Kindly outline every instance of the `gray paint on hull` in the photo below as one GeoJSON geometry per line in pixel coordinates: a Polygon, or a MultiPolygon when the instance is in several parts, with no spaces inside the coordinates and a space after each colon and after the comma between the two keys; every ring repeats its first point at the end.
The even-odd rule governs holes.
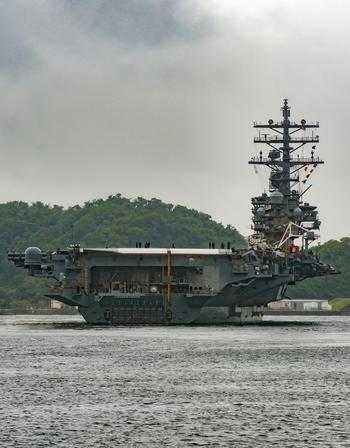
{"type": "MultiPolygon", "coordinates": [[[[180,324],[203,323],[211,324],[224,323],[242,323],[242,319],[247,315],[246,322],[261,320],[263,311],[262,306],[271,301],[275,301],[281,298],[281,288],[286,287],[289,277],[283,278],[278,277],[271,279],[258,279],[246,286],[245,290],[240,289],[240,294],[235,295],[236,289],[230,285],[223,291],[215,296],[191,297],[181,294],[173,294],[171,304],[171,318],[167,319],[167,312],[166,297],[158,295],[140,295],[134,300],[162,300],[163,319],[146,318],[139,313],[141,308],[138,301],[134,311],[131,304],[126,310],[124,322],[113,317],[116,310],[115,302],[122,300],[122,295],[117,296],[109,295],[98,299],[94,296],[90,296],[85,306],[80,306],[79,311],[87,322],[93,324],[144,324],[148,323],[163,324],[180,324]],[[231,316],[229,309],[233,306],[239,307],[240,311],[231,316]]],[[[124,300],[129,304],[131,300],[129,296],[124,300]]],[[[144,309],[150,308],[151,304],[144,309]]]]}

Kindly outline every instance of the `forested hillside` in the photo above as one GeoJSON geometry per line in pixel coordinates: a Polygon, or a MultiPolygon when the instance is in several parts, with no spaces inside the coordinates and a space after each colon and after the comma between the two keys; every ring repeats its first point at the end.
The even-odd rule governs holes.
{"type": "MultiPolygon", "coordinates": [[[[17,306],[38,302],[42,297],[47,281],[28,277],[24,271],[15,268],[7,260],[6,253],[8,249],[22,250],[31,245],[38,246],[44,250],[53,250],[59,247],[63,248],[73,242],[79,242],[85,246],[99,246],[134,247],[136,241],[150,241],[153,247],[169,247],[174,240],[177,247],[208,247],[208,241],[223,242],[230,242],[237,247],[244,247],[246,242],[236,229],[230,226],[224,226],[212,220],[209,215],[177,205],[167,204],[157,199],[147,200],[143,198],[132,200],[116,195],[104,200],[100,199],[65,209],[57,205],[49,206],[39,202],[30,205],[23,202],[12,202],[0,205],[0,227],[1,231],[0,248],[0,307],[17,306]]],[[[310,280],[305,281],[288,289],[288,296],[298,298],[327,298],[350,297],[350,238],[344,238],[339,241],[330,241],[320,246],[322,260],[332,264],[341,271],[342,275],[310,280]]]]}
{"type": "Polygon", "coordinates": [[[340,241],[331,240],[320,246],[321,260],[330,264],[337,268],[341,273],[341,275],[332,276],[321,278],[317,278],[303,281],[296,286],[290,287],[287,293],[288,296],[295,298],[341,298],[350,297],[350,237],[340,239],[340,241]]]}
{"type": "Polygon", "coordinates": [[[100,199],[66,209],[56,205],[52,207],[39,202],[30,205],[23,202],[11,202],[0,205],[0,227],[1,231],[0,250],[0,307],[18,306],[39,301],[45,288],[45,280],[34,279],[26,276],[25,272],[14,268],[7,260],[6,255],[7,249],[22,250],[31,245],[38,246],[44,250],[53,250],[59,247],[63,248],[73,242],[79,242],[85,246],[98,246],[135,247],[135,241],[150,241],[153,247],[169,247],[174,240],[177,247],[208,247],[208,241],[223,242],[229,242],[237,247],[244,247],[246,242],[236,229],[230,226],[224,226],[212,220],[209,215],[178,205],[167,204],[157,199],[147,200],[143,198],[132,200],[116,195],[104,200],[100,199]]]}

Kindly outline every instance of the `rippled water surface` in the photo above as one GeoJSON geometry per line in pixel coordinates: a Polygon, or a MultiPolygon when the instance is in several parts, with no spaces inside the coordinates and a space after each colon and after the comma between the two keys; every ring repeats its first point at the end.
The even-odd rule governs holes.
{"type": "Polygon", "coordinates": [[[1,316],[0,321],[0,447],[111,447],[115,446],[178,447],[196,446],[219,447],[350,447],[349,385],[350,379],[350,317],[269,317],[265,325],[239,327],[225,326],[181,327],[88,327],[77,316],[1,316]]]}

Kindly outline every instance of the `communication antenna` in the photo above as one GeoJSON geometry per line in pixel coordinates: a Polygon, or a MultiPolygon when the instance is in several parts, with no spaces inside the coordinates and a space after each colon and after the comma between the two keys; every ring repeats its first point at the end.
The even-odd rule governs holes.
{"type": "Polygon", "coordinates": [[[264,166],[270,170],[269,185],[269,195],[265,194],[252,199],[253,209],[253,228],[256,234],[267,242],[273,248],[282,241],[286,248],[297,238],[302,237],[306,252],[310,243],[319,237],[316,233],[320,225],[317,212],[317,208],[303,201],[304,194],[311,188],[309,181],[318,165],[324,163],[315,153],[316,145],[319,141],[319,136],[313,131],[319,127],[318,123],[307,123],[305,119],[295,122],[290,119],[290,107],[288,103],[288,99],[284,99],[282,109],[282,120],[275,122],[270,118],[266,124],[254,122],[254,127],[259,130],[258,136],[254,138],[254,143],[268,147],[268,152],[265,156],[261,151],[248,162],[255,167],[264,166]],[[312,145],[311,155],[305,157],[303,151],[304,147],[310,144],[312,145]],[[289,227],[293,232],[285,233],[289,227]],[[305,130],[309,130],[309,135],[305,135],[305,130]],[[302,134],[298,134],[301,130],[302,134]]]}

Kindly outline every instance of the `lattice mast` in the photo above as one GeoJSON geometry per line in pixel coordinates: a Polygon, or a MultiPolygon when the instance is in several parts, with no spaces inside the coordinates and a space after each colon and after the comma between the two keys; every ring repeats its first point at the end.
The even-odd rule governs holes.
{"type": "Polygon", "coordinates": [[[316,145],[319,141],[319,136],[314,134],[314,129],[319,127],[318,123],[307,124],[305,120],[301,120],[300,123],[290,121],[290,108],[286,98],[282,108],[282,121],[275,123],[271,118],[267,124],[254,123],[254,128],[272,131],[276,134],[271,136],[270,132],[263,133],[259,132],[259,136],[254,138],[254,143],[269,146],[268,156],[264,156],[261,149],[258,157],[253,157],[248,164],[267,166],[271,171],[269,179],[269,195],[265,193],[252,199],[253,209],[253,227],[256,241],[263,241],[271,247],[289,248],[294,245],[294,240],[299,237],[303,238],[301,250],[307,251],[310,241],[314,241],[318,237],[314,231],[319,230],[320,223],[318,219],[316,207],[303,202],[303,196],[311,186],[307,184],[318,165],[324,163],[320,158],[315,156],[316,145]],[[312,149],[309,157],[304,157],[299,154],[306,144],[313,144],[312,149]],[[311,135],[305,135],[305,131],[312,129],[311,135]],[[299,132],[304,132],[303,136],[298,135],[299,132]]]}

